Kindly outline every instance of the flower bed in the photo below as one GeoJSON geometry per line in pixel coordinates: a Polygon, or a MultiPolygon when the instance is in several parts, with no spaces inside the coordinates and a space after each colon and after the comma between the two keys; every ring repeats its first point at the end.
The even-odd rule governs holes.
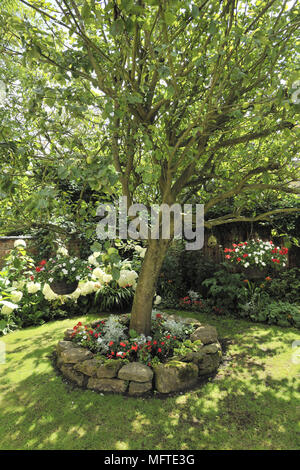
{"type": "Polygon", "coordinates": [[[218,369],[222,355],[216,329],[209,325],[201,325],[196,319],[186,318],[154,312],[152,336],[147,338],[129,329],[130,315],[111,316],[106,320],[101,320],[85,326],[79,323],[72,329],[66,331],[64,339],[57,344],[57,366],[65,377],[79,386],[99,392],[127,393],[136,397],[156,391],[162,394],[167,394],[191,388],[199,383],[200,378],[211,375],[218,369]]]}
{"type": "Polygon", "coordinates": [[[225,248],[224,251],[226,260],[236,266],[244,268],[257,268],[263,270],[268,267],[275,268],[285,267],[287,263],[288,248],[284,247],[276,247],[272,241],[252,240],[246,241],[248,242],[233,243],[231,248],[225,248]]]}

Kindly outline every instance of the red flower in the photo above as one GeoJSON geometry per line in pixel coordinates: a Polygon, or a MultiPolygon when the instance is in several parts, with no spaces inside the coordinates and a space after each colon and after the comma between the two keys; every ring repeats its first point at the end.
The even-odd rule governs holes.
{"type": "Polygon", "coordinates": [[[161,348],[158,348],[158,352],[161,353],[162,352],[161,348]]]}
{"type": "Polygon", "coordinates": [[[224,256],[228,259],[230,259],[232,257],[229,255],[224,256]]]}
{"type": "Polygon", "coordinates": [[[167,338],[165,339],[170,339],[172,337],[169,335],[165,337],[167,338]]]}
{"type": "Polygon", "coordinates": [[[34,276],[32,275],[31,274],[30,279],[33,281],[34,280],[34,276]]]}
{"type": "Polygon", "coordinates": [[[46,260],[42,260],[39,264],[41,265],[39,266],[44,266],[46,264],[46,260]]]}
{"type": "Polygon", "coordinates": [[[111,346],[115,343],[113,341],[110,341],[109,346],[111,346]]]}
{"type": "Polygon", "coordinates": [[[158,319],[162,318],[162,315],[158,313],[157,315],[156,313],[156,318],[158,319]]]}
{"type": "Polygon", "coordinates": [[[239,258],[238,256],[237,261],[240,262],[241,260],[240,256],[239,258]]]}
{"type": "Polygon", "coordinates": [[[246,253],[244,254],[243,255],[244,258],[248,257],[248,254],[246,253]]]}
{"type": "Polygon", "coordinates": [[[35,268],[36,272],[40,272],[42,269],[39,267],[37,267],[35,268]]]}
{"type": "Polygon", "coordinates": [[[120,342],[120,346],[125,347],[126,347],[126,344],[124,342],[120,342]]]}
{"type": "Polygon", "coordinates": [[[165,343],[166,342],[161,342],[161,345],[164,345],[165,343]]]}

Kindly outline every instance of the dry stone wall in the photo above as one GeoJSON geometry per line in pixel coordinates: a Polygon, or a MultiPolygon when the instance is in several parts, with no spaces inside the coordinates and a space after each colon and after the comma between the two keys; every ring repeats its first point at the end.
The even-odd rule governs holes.
{"type": "MultiPolygon", "coordinates": [[[[133,396],[142,396],[151,392],[156,391],[162,394],[167,394],[186,390],[195,386],[203,376],[209,376],[216,372],[220,364],[222,357],[221,346],[219,342],[216,328],[209,325],[202,325],[195,319],[187,319],[191,323],[196,324],[196,328],[189,338],[195,346],[192,352],[179,356],[173,356],[165,363],[161,363],[150,367],[138,362],[130,362],[125,364],[122,359],[103,360],[88,350],[71,341],[72,330],[66,330],[64,340],[58,342],[56,349],[56,366],[67,379],[81,387],[93,390],[97,392],[108,392],[126,394],[133,396]]],[[[167,317],[175,319],[174,315],[167,317]]],[[[187,318],[181,320],[186,323],[187,318]]],[[[181,317],[176,316],[177,321],[181,317]]]]}

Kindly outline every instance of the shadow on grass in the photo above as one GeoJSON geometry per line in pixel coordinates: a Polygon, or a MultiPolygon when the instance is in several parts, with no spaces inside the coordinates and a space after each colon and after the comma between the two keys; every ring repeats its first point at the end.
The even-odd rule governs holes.
{"type": "Polygon", "coordinates": [[[268,449],[298,449],[300,444],[297,429],[297,406],[299,399],[299,379],[286,373],[277,378],[267,362],[271,359],[276,365],[276,356],[288,351],[295,336],[295,330],[260,325],[239,321],[223,320],[218,324],[218,318],[208,321],[198,318],[203,322],[214,324],[223,338],[225,349],[224,361],[217,375],[209,382],[197,389],[162,400],[155,398],[139,399],[118,395],[103,395],[71,386],[52,370],[50,356],[57,341],[62,338],[62,323],[52,324],[50,333],[45,326],[27,329],[30,336],[15,339],[10,345],[9,361],[4,375],[0,379],[1,400],[0,405],[0,449],[81,449],[126,450],[268,449]],[[27,377],[22,377],[23,367],[27,367],[27,377]]]}
{"type": "Polygon", "coordinates": [[[102,395],[67,386],[60,378],[50,374],[38,374],[33,372],[31,376],[4,393],[5,406],[1,413],[1,449],[70,449],[135,450],[146,449],[150,450],[167,449],[293,449],[297,448],[295,432],[295,417],[293,406],[296,402],[295,381],[286,379],[275,380],[268,376],[264,382],[254,373],[247,382],[236,378],[227,378],[220,382],[212,382],[199,390],[183,394],[163,401],[155,399],[136,399],[113,395],[102,395]]]}

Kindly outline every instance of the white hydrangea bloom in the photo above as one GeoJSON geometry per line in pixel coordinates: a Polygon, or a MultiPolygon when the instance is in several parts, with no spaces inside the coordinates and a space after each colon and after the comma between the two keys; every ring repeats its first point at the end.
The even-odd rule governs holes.
{"type": "Polygon", "coordinates": [[[118,280],[118,284],[120,287],[124,287],[127,285],[133,285],[135,282],[138,275],[134,270],[128,270],[124,269],[120,271],[120,276],[118,280]]]}
{"type": "Polygon", "coordinates": [[[19,239],[15,241],[14,244],[14,248],[18,248],[18,247],[22,248],[26,248],[26,243],[23,239],[19,239]]]}
{"type": "Polygon", "coordinates": [[[1,313],[4,315],[8,315],[12,313],[13,311],[13,309],[5,305],[3,305],[1,309],[1,313]]]}
{"type": "Polygon", "coordinates": [[[99,279],[101,281],[103,281],[103,277],[105,274],[105,273],[100,267],[96,267],[93,271],[93,273],[92,273],[94,278],[99,279]]]}
{"type": "Polygon", "coordinates": [[[95,285],[96,283],[92,281],[86,281],[88,282],[84,282],[80,283],[79,288],[81,292],[81,295],[85,296],[89,294],[94,292],[95,290],[95,285]]]}
{"type": "Polygon", "coordinates": [[[43,294],[47,301],[48,300],[56,300],[60,297],[58,295],[53,292],[49,285],[50,284],[45,284],[42,291],[43,294]]]}
{"type": "Polygon", "coordinates": [[[11,295],[11,298],[12,302],[16,303],[20,302],[23,296],[23,293],[20,291],[13,291],[11,295]]]}
{"type": "Polygon", "coordinates": [[[81,288],[77,287],[77,289],[71,294],[67,296],[73,300],[77,300],[82,294],[81,288]]]}
{"type": "Polygon", "coordinates": [[[102,279],[104,283],[108,283],[113,280],[113,279],[112,275],[108,274],[105,273],[102,278],[102,279]]]}
{"type": "Polygon", "coordinates": [[[88,258],[88,260],[89,264],[90,264],[97,267],[99,266],[99,264],[95,257],[95,253],[94,255],[90,255],[88,258]]]}
{"type": "Polygon", "coordinates": [[[146,248],[140,247],[142,246],[137,245],[136,247],[135,245],[135,250],[139,255],[142,258],[144,258],[146,252],[146,248]]]}
{"type": "Polygon", "coordinates": [[[28,293],[32,293],[33,294],[39,291],[41,287],[41,284],[39,283],[32,282],[28,282],[27,285],[27,289],[28,293]]]}
{"type": "Polygon", "coordinates": [[[68,256],[68,254],[69,254],[67,249],[64,247],[59,247],[57,251],[57,254],[60,254],[64,256],[68,256]]]}

